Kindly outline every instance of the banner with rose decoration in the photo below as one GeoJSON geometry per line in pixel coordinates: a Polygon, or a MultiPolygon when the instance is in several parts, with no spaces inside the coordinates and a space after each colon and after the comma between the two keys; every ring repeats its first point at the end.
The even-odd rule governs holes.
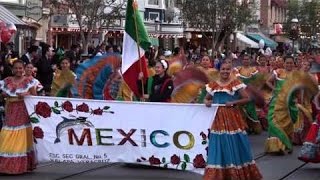
{"type": "Polygon", "coordinates": [[[49,97],[26,97],[25,102],[33,127],[34,140],[39,162],[69,162],[73,163],[118,162],[134,163],[173,169],[193,171],[202,174],[206,165],[209,127],[211,126],[217,110],[219,106],[213,106],[209,109],[203,105],[189,104],[125,102],[92,100],[49,97]]]}

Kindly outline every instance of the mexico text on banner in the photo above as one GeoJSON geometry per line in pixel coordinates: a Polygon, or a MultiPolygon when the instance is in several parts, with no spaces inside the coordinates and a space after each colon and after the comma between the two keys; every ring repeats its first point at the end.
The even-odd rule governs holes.
{"type": "Polygon", "coordinates": [[[26,97],[25,101],[32,123],[38,158],[39,162],[45,162],[49,161],[58,162],[88,163],[97,162],[119,162],[136,163],[176,169],[193,171],[199,173],[203,173],[204,168],[207,155],[208,132],[216,113],[218,106],[213,106],[209,109],[204,105],[180,104],[124,102],[105,101],[61,98],[53,97],[26,97]]]}

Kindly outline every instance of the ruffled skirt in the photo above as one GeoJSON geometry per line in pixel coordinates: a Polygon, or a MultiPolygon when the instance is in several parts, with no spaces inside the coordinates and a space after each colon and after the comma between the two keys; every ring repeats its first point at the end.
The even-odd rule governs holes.
{"type": "Polygon", "coordinates": [[[23,101],[19,101],[17,102],[11,102],[7,104],[6,111],[6,119],[3,127],[0,133],[0,173],[11,174],[20,174],[34,170],[36,166],[35,156],[33,148],[33,143],[32,128],[30,123],[29,118],[25,105],[23,101]]]}
{"type": "Polygon", "coordinates": [[[318,123],[313,123],[306,137],[306,138],[305,142],[304,142],[299,154],[298,159],[302,160],[300,161],[315,163],[320,163],[320,134],[319,127],[318,123]]]}
{"type": "Polygon", "coordinates": [[[248,138],[246,132],[247,126],[240,111],[235,108],[219,107],[218,111],[216,115],[215,120],[212,125],[209,140],[208,159],[204,177],[205,180],[248,180],[246,179],[254,180],[258,180],[263,178],[259,171],[253,159],[251,150],[248,138]]]}

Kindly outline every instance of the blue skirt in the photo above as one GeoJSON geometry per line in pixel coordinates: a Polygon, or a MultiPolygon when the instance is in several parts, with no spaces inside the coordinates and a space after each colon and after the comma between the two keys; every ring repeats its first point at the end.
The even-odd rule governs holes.
{"type": "Polygon", "coordinates": [[[226,179],[239,180],[259,180],[263,178],[259,171],[257,167],[253,158],[251,148],[246,131],[247,125],[245,122],[240,110],[236,108],[232,107],[219,107],[217,114],[211,128],[211,131],[209,139],[208,158],[204,178],[206,180],[222,180],[226,179]]]}

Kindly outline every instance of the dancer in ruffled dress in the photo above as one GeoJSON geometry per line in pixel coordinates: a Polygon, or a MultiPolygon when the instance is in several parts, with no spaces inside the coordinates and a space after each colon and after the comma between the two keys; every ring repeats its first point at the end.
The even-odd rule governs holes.
{"type": "MultiPolygon", "coordinates": [[[[248,55],[244,55],[242,59],[242,66],[240,67],[235,68],[235,69],[237,72],[238,73],[237,76],[241,81],[247,85],[248,85],[255,79],[257,74],[258,74],[258,71],[256,67],[250,66],[250,56],[248,55]]],[[[261,133],[262,129],[257,113],[256,108],[254,101],[251,101],[244,105],[243,111],[246,116],[248,125],[249,127],[249,131],[250,133],[259,134],[261,133]]]]}
{"type": "Polygon", "coordinates": [[[20,174],[32,171],[36,168],[36,163],[35,156],[33,148],[33,141],[32,128],[30,122],[29,116],[24,102],[23,97],[29,95],[36,95],[36,83],[32,77],[23,76],[24,72],[24,65],[23,61],[17,60],[13,64],[13,71],[14,75],[13,77],[9,77],[0,82],[0,87],[3,92],[3,94],[6,98],[5,118],[4,125],[0,133],[0,173],[11,174],[20,174]]]}
{"type": "Polygon", "coordinates": [[[318,92],[318,88],[315,82],[309,74],[299,71],[293,71],[295,66],[294,63],[294,58],[290,56],[284,57],[284,69],[278,69],[274,71],[274,75],[267,82],[268,86],[273,89],[273,97],[269,106],[268,119],[268,129],[269,137],[266,142],[265,147],[266,153],[271,153],[282,154],[291,153],[293,149],[292,144],[292,140],[294,132],[294,123],[297,123],[300,108],[297,99],[297,95],[303,89],[308,96],[305,100],[310,101],[313,96],[318,92]],[[275,86],[273,86],[273,82],[275,82],[275,86]]]}
{"type": "Polygon", "coordinates": [[[30,64],[26,64],[25,67],[25,76],[28,77],[33,78],[34,82],[35,80],[36,86],[36,90],[39,95],[40,93],[43,89],[43,87],[41,83],[35,78],[35,66],[34,68],[33,64],[29,63],[30,64]]]}
{"type": "Polygon", "coordinates": [[[294,67],[294,58],[290,56],[284,58],[284,69],[278,69],[273,71],[273,76],[269,78],[267,83],[270,88],[273,89],[273,97],[269,106],[268,117],[267,115],[268,121],[268,127],[269,137],[266,142],[266,153],[279,153],[283,154],[287,149],[290,153],[292,150],[292,144],[291,139],[293,131],[293,123],[291,118],[296,118],[299,111],[295,108],[291,110],[291,117],[286,118],[280,122],[274,120],[275,116],[282,116],[282,114],[277,114],[274,112],[278,96],[289,73],[293,71],[294,67]]]}
{"type": "MultiPolygon", "coordinates": [[[[198,67],[198,68],[204,72],[208,77],[209,81],[213,81],[217,79],[219,73],[217,69],[213,68],[212,65],[211,60],[209,56],[206,55],[202,57],[200,64],[202,66],[198,67]]],[[[206,95],[206,90],[204,86],[203,88],[201,88],[199,95],[197,99],[197,103],[203,103],[206,95]]]]}
{"type": "MultiPolygon", "coordinates": [[[[312,115],[312,105],[310,101],[309,100],[311,97],[308,98],[309,94],[307,92],[306,94],[304,90],[301,90],[297,95],[297,105],[299,112],[297,121],[294,124],[294,132],[293,136],[292,141],[294,145],[302,145],[308,131],[311,125],[313,120],[312,115]]],[[[310,77],[315,79],[313,80],[317,81],[316,80],[312,74],[310,74],[311,64],[309,61],[302,61],[300,65],[300,70],[305,73],[310,75],[310,77]]]]}
{"type": "Polygon", "coordinates": [[[65,58],[60,62],[61,70],[56,70],[52,83],[51,88],[51,94],[52,96],[63,97],[72,97],[71,94],[71,86],[75,84],[76,76],[70,68],[70,60],[67,58],[65,58]]]}
{"type": "Polygon", "coordinates": [[[320,120],[320,114],[318,114],[315,121],[310,128],[310,129],[305,139],[305,142],[304,142],[299,154],[298,159],[305,162],[310,163],[320,163],[320,120]]]}
{"type": "Polygon", "coordinates": [[[239,105],[243,105],[249,102],[249,97],[245,89],[246,85],[237,79],[233,79],[230,75],[232,70],[230,63],[222,63],[220,69],[220,75],[219,79],[206,85],[206,88],[208,93],[205,100],[206,106],[210,107],[212,103],[226,105],[219,107],[211,128],[209,139],[208,159],[204,177],[205,180],[225,180],[229,179],[236,180],[256,180],[263,179],[257,167],[253,158],[248,137],[246,131],[247,125],[238,106],[239,105]]]}

